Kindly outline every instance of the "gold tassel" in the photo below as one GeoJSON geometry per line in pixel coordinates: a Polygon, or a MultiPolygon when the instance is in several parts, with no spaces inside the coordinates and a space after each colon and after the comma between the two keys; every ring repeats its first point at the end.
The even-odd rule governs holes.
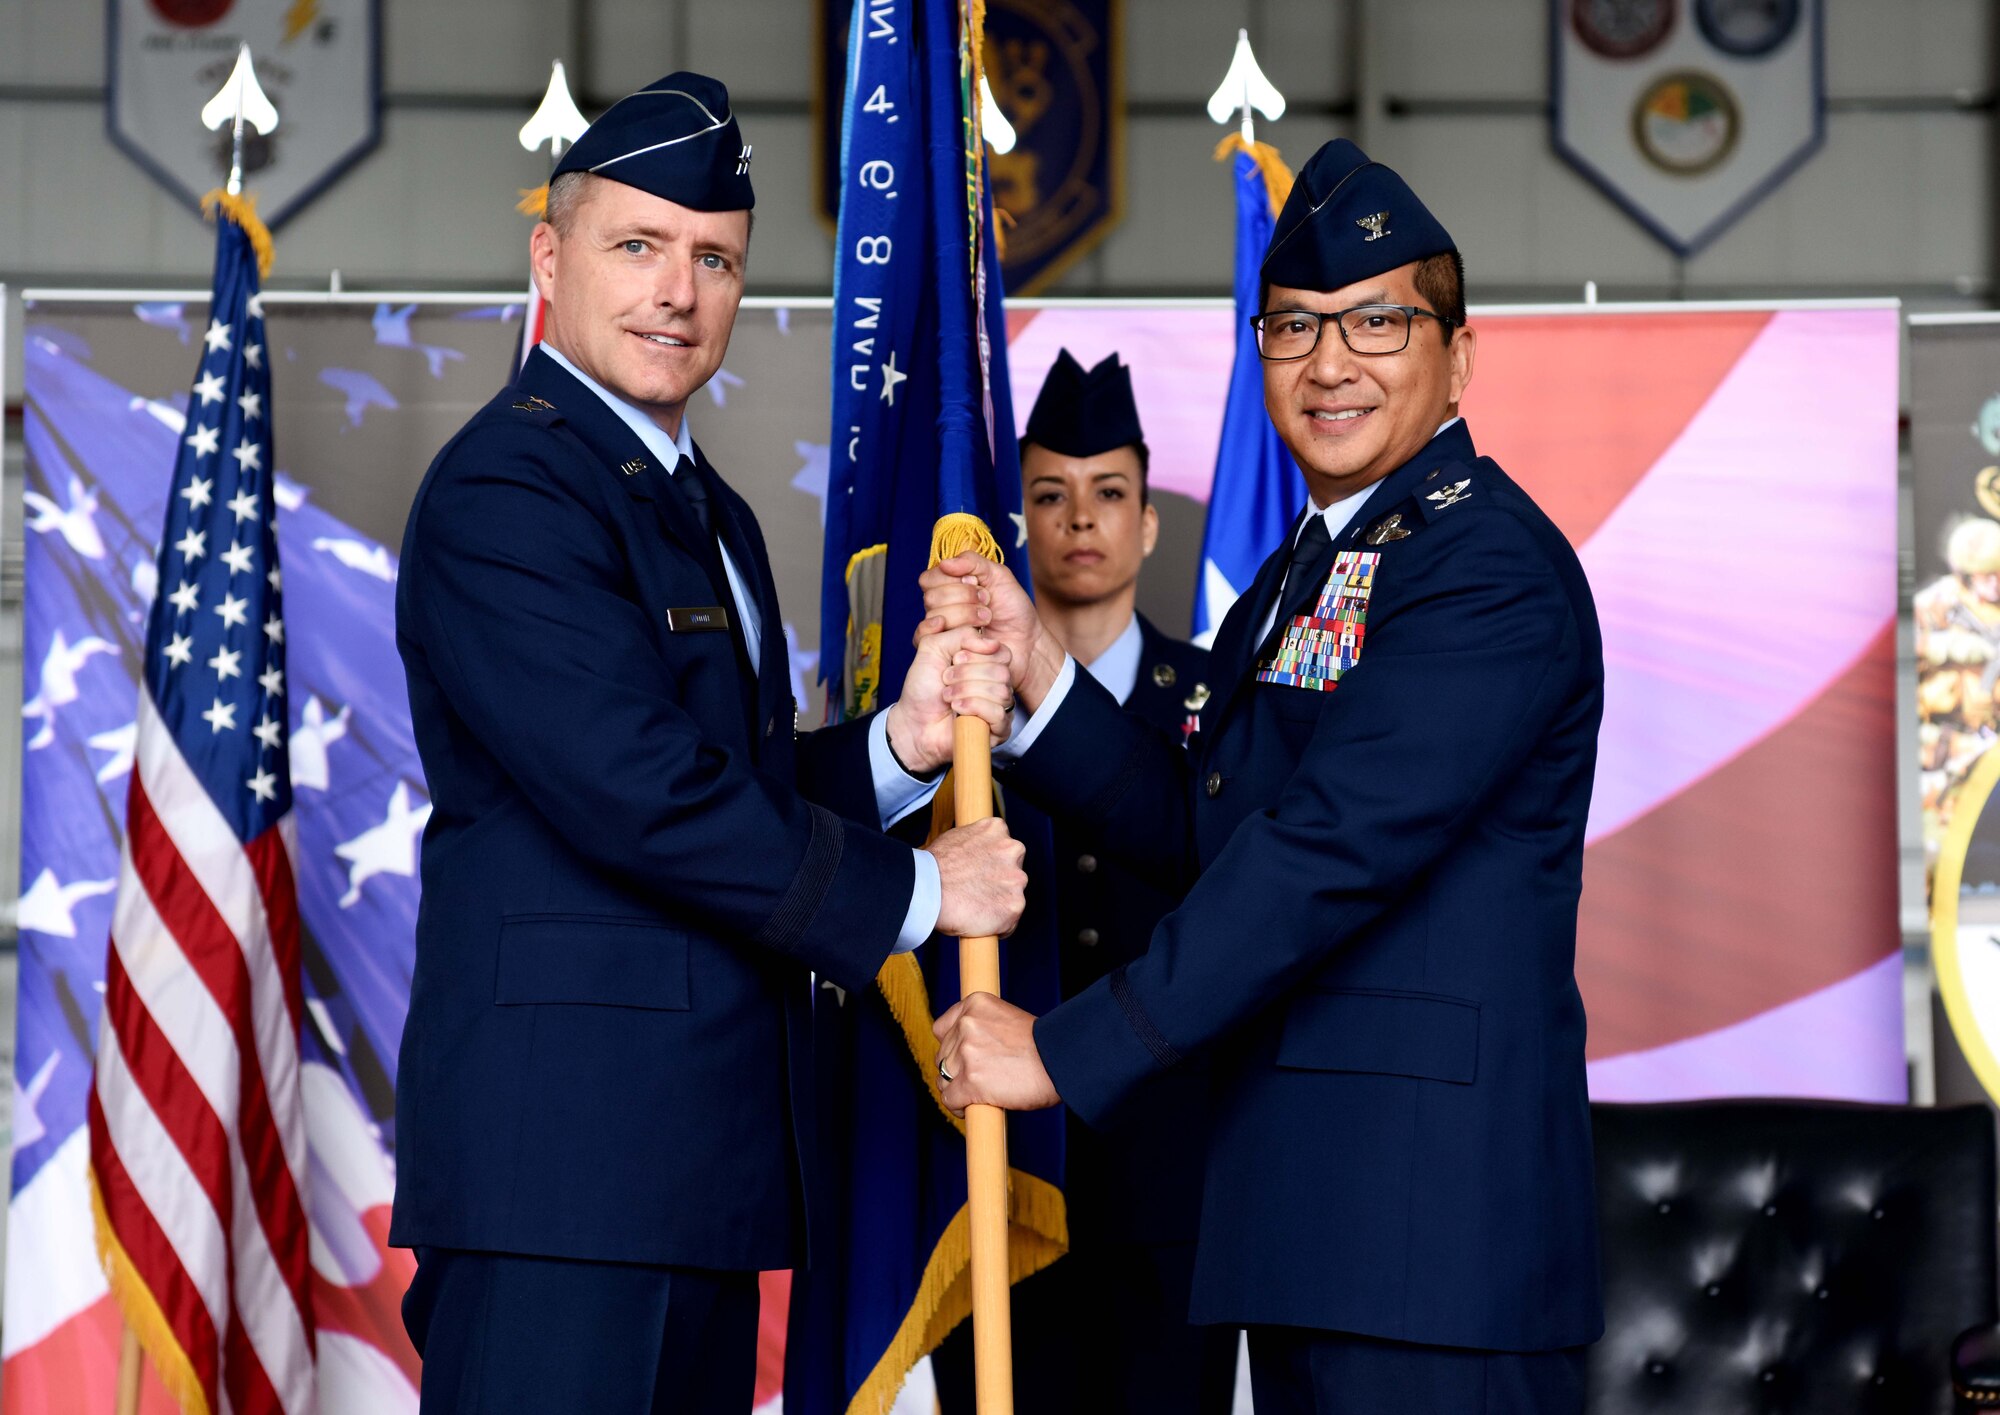
{"type": "Polygon", "coordinates": [[[524,215],[546,220],[547,202],[549,187],[547,183],[538,187],[518,190],[519,200],[516,205],[517,211],[524,215]]]}
{"type": "Polygon", "coordinates": [[[111,1225],[94,1168],[89,1171],[89,1194],[97,1253],[116,1304],[127,1327],[134,1333],[171,1398],[185,1415],[210,1415],[209,1402],[190,1360],[180,1344],[153,1294],[135,1269],[111,1225]]]}
{"type": "Polygon", "coordinates": [[[978,516],[964,512],[954,512],[941,517],[934,526],[929,563],[934,566],[947,559],[966,553],[975,553],[995,563],[1003,562],[1003,552],[992,533],[978,516]]]}
{"type": "Polygon", "coordinates": [[[1265,182],[1271,212],[1274,218],[1278,215],[1290,193],[1295,178],[1275,147],[1258,140],[1246,144],[1239,132],[1232,132],[1219,143],[1214,154],[1214,161],[1225,161],[1232,153],[1241,151],[1249,154],[1260,170],[1265,182]]]}
{"type": "Polygon", "coordinates": [[[220,188],[209,191],[201,200],[203,214],[213,221],[218,211],[246,232],[257,258],[260,278],[268,276],[274,260],[274,244],[269,230],[256,214],[254,196],[247,194],[233,195],[220,188]]]}

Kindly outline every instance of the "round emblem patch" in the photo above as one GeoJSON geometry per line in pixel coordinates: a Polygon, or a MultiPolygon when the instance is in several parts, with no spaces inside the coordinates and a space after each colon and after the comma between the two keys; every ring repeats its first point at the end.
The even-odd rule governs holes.
{"type": "Polygon", "coordinates": [[[1578,38],[1593,51],[1610,59],[1629,59],[1645,54],[1660,44],[1672,29],[1677,14],[1675,0],[1572,0],[1572,26],[1578,38]]]}
{"type": "Polygon", "coordinates": [[[200,28],[208,26],[223,18],[233,7],[234,0],[150,0],[151,7],[160,18],[168,23],[185,28],[200,28]]]}
{"type": "Polygon", "coordinates": [[[1803,9],[1801,0],[1694,0],[1694,13],[1701,32],[1716,47],[1733,56],[1748,58],[1762,57],[1778,47],[1796,31],[1803,9]]]}
{"type": "Polygon", "coordinates": [[[1635,108],[1633,118],[1634,138],[1643,155],[1661,170],[1674,175],[1693,176],[1713,170],[1727,158],[1737,143],[1740,130],[1740,113],[1736,101],[1720,80],[1699,71],[1685,70],[1665,75],[1646,89],[1635,108]]]}

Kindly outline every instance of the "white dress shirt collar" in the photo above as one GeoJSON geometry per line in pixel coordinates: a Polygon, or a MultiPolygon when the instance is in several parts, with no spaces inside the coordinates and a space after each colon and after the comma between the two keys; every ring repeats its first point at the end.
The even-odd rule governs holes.
{"type": "Polygon", "coordinates": [[[1086,671],[1122,704],[1128,702],[1136,688],[1143,648],[1143,635],[1135,612],[1120,635],[1095,659],[1083,665],[1086,671]]]}
{"type": "MultiPolygon", "coordinates": [[[[1368,496],[1375,490],[1375,483],[1318,510],[1325,522],[1331,540],[1337,543],[1340,535],[1368,496]]],[[[1439,425],[1434,434],[1434,438],[1462,420],[1455,415],[1439,425]]],[[[1307,523],[1302,514],[1291,544],[1295,546],[1307,523]]]]}
{"type": "Polygon", "coordinates": [[[581,382],[627,425],[670,474],[675,471],[681,457],[693,458],[689,421],[684,412],[678,434],[670,438],[663,428],[641,409],[612,393],[545,340],[538,347],[553,360],[581,382]]]}

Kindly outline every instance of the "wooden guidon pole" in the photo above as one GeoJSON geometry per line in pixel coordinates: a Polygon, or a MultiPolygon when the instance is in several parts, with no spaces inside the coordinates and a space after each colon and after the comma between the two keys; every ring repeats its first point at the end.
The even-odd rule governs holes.
{"type": "MultiPolygon", "coordinates": [[[[996,1106],[973,1104],[965,1111],[973,1332],[977,1415],[1012,1415],[1011,1330],[1008,1235],[1008,1179],[1006,1113],[996,1106]]],[[[984,720],[963,715],[955,721],[953,771],[956,824],[963,825],[991,817],[993,802],[990,734],[984,720]]],[[[1001,995],[997,936],[960,938],[961,997],[980,992],[1001,995]]]]}
{"type": "Polygon", "coordinates": [[[115,1407],[116,1415],[138,1415],[143,1359],[142,1347],[134,1330],[127,1323],[122,1330],[116,1388],[115,1407]]]}

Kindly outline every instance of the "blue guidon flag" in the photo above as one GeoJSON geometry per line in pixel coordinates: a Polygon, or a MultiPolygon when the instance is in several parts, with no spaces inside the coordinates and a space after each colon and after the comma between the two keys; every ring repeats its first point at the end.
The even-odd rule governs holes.
{"type": "Polygon", "coordinates": [[[1192,625],[1196,642],[1208,647],[1233,602],[1248,588],[1263,561],[1280,543],[1303,502],[1303,482],[1265,409],[1261,364],[1250,319],[1259,312],[1260,268],[1276,217],[1293,181],[1275,148],[1231,134],[1216,151],[1217,160],[1231,159],[1236,213],[1236,239],[1233,278],[1235,347],[1206,522],[1192,625]]]}
{"type": "Polygon", "coordinates": [[[315,1343],[305,1194],[308,1148],[300,1094],[303,999],[287,741],[284,625],[275,515],[269,372],[258,283],[258,253],[269,241],[239,198],[222,198],[212,304],[169,495],[143,659],[122,855],[89,1108],[91,1194],[99,1248],[118,1307],[184,1411],[307,1412],[315,1405],[315,1343]]]}

